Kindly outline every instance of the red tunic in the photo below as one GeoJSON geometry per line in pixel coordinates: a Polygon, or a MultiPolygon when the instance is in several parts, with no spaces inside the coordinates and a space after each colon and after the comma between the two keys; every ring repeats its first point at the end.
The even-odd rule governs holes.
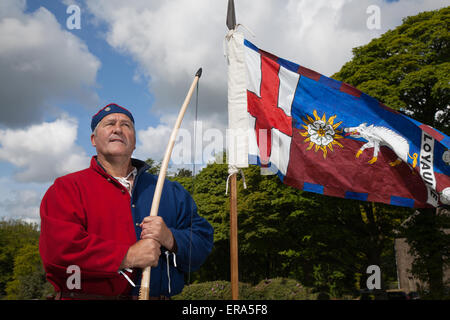
{"type": "Polygon", "coordinates": [[[104,171],[98,164],[95,158],[92,158],[90,168],[58,178],[49,189],[42,200],[40,212],[41,216],[40,252],[47,275],[47,280],[55,286],[56,291],[68,291],[66,281],[73,273],[67,273],[68,266],[77,265],[81,271],[81,289],[76,291],[85,293],[103,295],[116,295],[128,293],[131,287],[126,279],[118,273],[120,265],[129,247],[136,242],[136,238],[130,204],[131,199],[127,190],[104,171]]]}

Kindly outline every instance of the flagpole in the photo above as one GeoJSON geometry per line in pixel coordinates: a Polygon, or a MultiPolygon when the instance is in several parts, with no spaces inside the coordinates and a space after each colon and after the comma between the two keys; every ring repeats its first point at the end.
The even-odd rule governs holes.
{"type": "Polygon", "coordinates": [[[238,232],[237,209],[237,175],[235,172],[230,178],[230,254],[231,276],[231,286],[232,300],[238,300],[239,296],[239,289],[238,285],[239,281],[238,274],[238,232]]]}
{"type": "MultiPolygon", "coordinates": [[[[235,172],[230,175],[230,272],[231,288],[232,300],[239,300],[239,289],[238,285],[239,281],[238,272],[238,229],[237,206],[237,173],[235,172]]],[[[234,0],[228,0],[228,6],[227,11],[226,24],[229,30],[234,30],[236,26],[236,18],[235,13],[234,0]]]]}

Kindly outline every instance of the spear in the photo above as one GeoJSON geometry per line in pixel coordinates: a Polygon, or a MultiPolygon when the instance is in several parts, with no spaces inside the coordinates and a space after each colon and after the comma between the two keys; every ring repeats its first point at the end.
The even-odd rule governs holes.
{"type": "MultiPolygon", "coordinates": [[[[233,173],[230,178],[230,239],[230,266],[231,286],[232,300],[238,300],[239,294],[239,289],[238,285],[239,281],[238,276],[238,228],[237,205],[237,178],[236,173],[233,173]]],[[[229,30],[234,30],[236,26],[236,18],[235,11],[234,0],[229,0],[228,3],[227,15],[226,20],[226,24],[229,30]]]]}
{"type": "MultiPolygon", "coordinates": [[[[185,99],[183,103],[169,140],[163,160],[157,182],[150,212],[150,216],[157,216],[158,214],[159,205],[165,178],[168,165],[172,152],[177,135],[179,129],[186,110],[196,85],[202,73],[202,68],[199,68],[197,72],[185,99]]],[[[147,267],[143,269],[141,281],[141,285],[139,293],[139,300],[149,300],[151,266],[147,267]]]]}
{"type": "Polygon", "coordinates": [[[229,30],[231,30],[235,29],[236,25],[236,18],[235,11],[234,0],[229,0],[228,3],[227,15],[226,20],[226,24],[229,30]]]}

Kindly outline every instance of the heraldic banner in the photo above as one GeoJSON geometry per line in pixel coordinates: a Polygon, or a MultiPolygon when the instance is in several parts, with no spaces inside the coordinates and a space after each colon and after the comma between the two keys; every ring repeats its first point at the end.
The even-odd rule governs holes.
{"type": "Polygon", "coordinates": [[[330,78],[259,49],[244,38],[235,37],[234,41],[242,42],[242,61],[246,71],[246,102],[248,125],[243,126],[249,133],[247,151],[249,164],[257,164],[273,172],[287,185],[306,191],[349,199],[378,202],[407,207],[436,207],[442,204],[450,204],[450,138],[443,133],[384,105],[372,97],[347,84],[330,78]]]}

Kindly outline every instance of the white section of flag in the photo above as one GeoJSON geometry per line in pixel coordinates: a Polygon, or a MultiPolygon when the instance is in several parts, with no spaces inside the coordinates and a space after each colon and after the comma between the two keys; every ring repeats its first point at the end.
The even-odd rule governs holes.
{"type": "MultiPolygon", "coordinates": [[[[228,141],[227,145],[228,159],[228,165],[240,168],[247,167],[250,159],[250,164],[256,164],[256,160],[260,153],[257,143],[255,128],[256,119],[247,112],[247,90],[252,92],[261,98],[261,54],[245,46],[242,35],[236,32],[231,32],[227,38],[227,54],[229,66],[228,71],[228,98],[229,128],[227,136],[228,141]]],[[[284,134],[276,128],[271,128],[271,151],[269,161],[271,165],[271,170],[274,174],[278,170],[285,176],[289,164],[290,147],[292,138],[284,134]]],[[[296,88],[299,80],[299,75],[281,66],[279,73],[280,83],[278,101],[278,107],[282,109],[287,116],[291,116],[291,110],[296,88]]],[[[265,132],[260,132],[260,144],[264,143],[266,136],[265,132]]]]}
{"type": "Polygon", "coordinates": [[[226,38],[228,67],[228,107],[229,127],[227,131],[227,151],[228,163],[230,167],[244,168],[248,166],[248,124],[247,101],[247,94],[246,89],[247,77],[244,52],[244,38],[242,34],[234,31],[230,31],[226,38]]]}
{"type": "Polygon", "coordinates": [[[278,103],[278,107],[284,110],[287,116],[291,116],[291,110],[296,88],[299,80],[300,75],[289,70],[281,66],[279,73],[280,83],[278,103]]]}

